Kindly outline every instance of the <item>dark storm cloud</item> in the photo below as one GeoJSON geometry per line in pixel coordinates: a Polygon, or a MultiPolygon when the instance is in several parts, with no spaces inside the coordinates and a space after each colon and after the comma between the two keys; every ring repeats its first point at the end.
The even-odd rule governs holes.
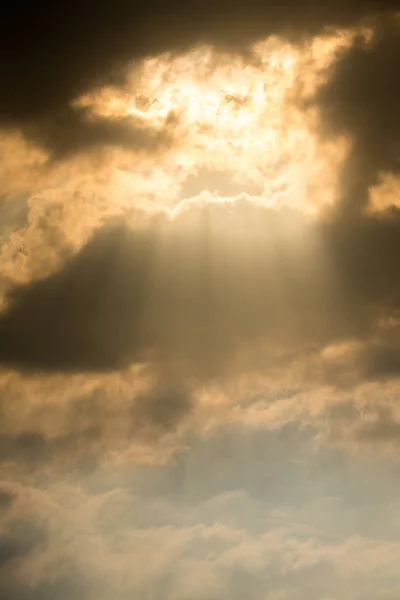
{"type": "Polygon", "coordinates": [[[386,211],[376,215],[340,218],[329,223],[320,225],[321,233],[327,244],[335,266],[335,285],[344,287],[348,293],[348,300],[360,309],[365,308],[369,311],[377,310],[381,317],[398,316],[400,308],[400,280],[398,272],[398,259],[400,248],[400,212],[398,208],[393,207],[386,211]]]}
{"type": "Polygon", "coordinates": [[[0,326],[3,348],[23,364],[35,366],[47,365],[51,368],[90,369],[116,368],[124,364],[131,353],[132,338],[139,338],[142,306],[142,297],[148,275],[149,241],[134,237],[123,227],[112,227],[100,231],[62,271],[44,280],[37,281],[31,286],[14,290],[8,315],[0,326]],[[35,348],[26,341],[36,338],[35,348]],[[49,329],[44,327],[46,320],[52,330],[49,336],[49,329]]]}
{"type": "Polygon", "coordinates": [[[383,215],[322,222],[302,222],[300,214],[266,209],[243,200],[232,204],[193,205],[171,221],[161,215],[142,229],[130,229],[125,225],[111,224],[97,231],[85,247],[56,274],[10,291],[8,305],[0,317],[0,362],[30,370],[99,371],[123,368],[131,363],[144,361],[151,364],[164,382],[208,380],[235,372],[259,370],[274,364],[290,364],[294,357],[330,344],[351,339],[369,339],[378,331],[382,320],[399,317],[400,293],[397,259],[400,254],[400,215],[398,211],[389,211],[383,215]]]}
{"type": "Polygon", "coordinates": [[[276,2],[218,0],[209,6],[179,0],[146,2],[122,0],[100,4],[91,0],[83,3],[73,0],[62,6],[41,1],[31,2],[2,3],[0,22],[0,78],[2,89],[0,97],[0,123],[6,126],[21,127],[41,142],[46,142],[56,153],[66,149],[73,150],[87,146],[86,137],[99,143],[125,143],[127,136],[126,132],[121,135],[119,124],[90,126],[70,108],[71,102],[84,92],[100,84],[120,82],[125,65],[132,60],[166,51],[183,50],[197,43],[212,43],[225,48],[238,49],[255,40],[276,33],[297,37],[304,34],[320,32],[325,26],[346,25],[354,23],[365,17],[391,10],[398,6],[398,1],[330,0],[319,2],[312,0],[276,2]],[[74,122],[75,132],[71,137],[61,124],[65,114],[74,122]]]}
{"type": "Polygon", "coordinates": [[[155,151],[171,144],[172,140],[167,124],[164,128],[155,128],[137,123],[130,117],[111,118],[93,117],[84,109],[76,109],[69,107],[39,119],[26,126],[25,133],[44,147],[52,152],[54,159],[60,159],[68,154],[89,150],[96,147],[113,146],[119,146],[134,150],[142,150],[155,151]]]}
{"type": "Polygon", "coordinates": [[[368,202],[368,187],[379,182],[379,175],[385,172],[398,173],[400,168],[400,121],[399,117],[400,95],[400,84],[398,74],[398,69],[400,62],[400,21],[385,19],[380,24],[372,41],[367,43],[361,39],[356,39],[350,50],[345,50],[331,68],[327,82],[317,95],[317,103],[322,109],[323,126],[326,133],[349,135],[353,145],[350,157],[344,166],[342,188],[343,201],[341,206],[346,210],[358,209],[368,202]]]}

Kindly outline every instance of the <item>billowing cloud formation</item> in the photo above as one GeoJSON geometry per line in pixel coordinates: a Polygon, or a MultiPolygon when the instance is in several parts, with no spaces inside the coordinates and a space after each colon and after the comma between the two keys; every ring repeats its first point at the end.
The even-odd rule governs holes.
{"type": "Polygon", "coordinates": [[[360,0],[317,3],[312,0],[297,2],[274,3],[257,1],[232,3],[225,0],[217,0],[209,9],[177,0],[171,3],[159,1],[148,4],[141,2],[126,2],[108,3],[100,7],[94,2],[86,2],[84,6],[74,0],[61,10],[57,7],[44,7],[43,3],[16,5],[9,3],[4,7],[0,27],[0,80],[4,83],[0,103],[0,124],[19,127],[57,152],[77,149],[95,141],[99,144],[125,142],[128,136],[125,131],[121,137],[120,124],[88,123],[80,113],[71,109],[71,104],[78,96],[100,84],[113,83],[121,79],[124,68],[130,61],[167,51],[183,50],[198,43],[211,43],[221,47],[237,49],[270,34],[285,34],[296,37],[306,34],[319,32],[327,26],[344,26],[354,24],[365,18],[394,9],[398,2],[391,0],[377,3],[360,0]],[[73,133],[68,132],[68,122],[73,124],[73,133]]]}
{"type": "Polygon", "coordinates": [[[399,214],[395,211],[349,220],[311,220],[294,211],[264,208],[243,198],[228,203],[202,202],[189,204],[173,218],[160,214],[141,227],[112,223],[98,230],[80,252],[55,274],[10,290],[8,303],[0,318],[0,359],[3,363],[29,369],[49,370],[96,371],[124,368],[133,363],[148,363],[174,380],[184,377],[184,381],[209,380],[232,372],[261,371],[281,362],[288,364],[303,353],[320,351],[327,346],[354,340],[370,339],[375,343],[365,361],[369,374],[398,371],[389,342],[380,348],[388,322],[392,332],[399,315],[399,293],[396,258],[400,251],[399,214]]]}
{"type": "MultiPolygon", "coordinates": [[[[45,489],[38,489],[26,484],[3,485],[5,493],[14,493],[14,502],[1,515],[9,546],[18,540],[19,546],[1,571],[3,589],[10,598],[68,597],[73,592],[77,598],[107,598],[112,592],[123,598],[150,592],[157,598],[212,598],[221,599],[247,596],[258,600],[268,595],[292,600],[324,597],[327,588],[336,598],[344,587],[346,600],[393,597],[398,588],[399,526],[399,507],[387,498],[389,488],[384,477],[394,476],[396,470],[369,465],[368,473],[378,485],[373,486],[359,462],[357,476],[350,464],[326,453],[310,465],[304,461],[310,448],[297,455],[297,462],[291,461],[294,443],[299,440],[292,430],[281,435],[243,435],[237,445],[237,431],[232,458],[238,460],[241,468],[237,469],[218,452],[229,443],[229,436],[201,444],[186,458],[187,478],[179,493],[172,477],[173,467],[166,470],[165,478],[155,471],[132,475],[131,488],[120,489],[118,479],[112,491],[94,491],[72,482],[57,481],[45,489]],[[39,522],[40,526],[33,544],[31,532],[39,522]]],[[[391,491],[398,492],[398,484],[395,476],[391,491]]]]}
{"type": "Polygon", "coordinates": [[[342,52],[330,68],[327,82],[317,94],[316,101],[322,109],[323,128],[331,133],[349,135],[352,143],[352,150],[344,168],[342,195],[342,209],[347,210],[357,210],[367,204],[369,187],[379,182],[379,176],[388,172],[399,174],[400,136],[398,113],[400,98],[400,85],[396,75],[399,58],[400,29],[398,20],[383,20],[371,41],[356,39],[352,47],[342,52]]]}
{"type": "Polygon", "coordinates": [[[400,299],[398,260],[400,254],[398,86],[397,82],[398,36],[397,2],[338,1],[234,2],[218,0],[208,7],[176,2],[70,3],[63,8],[9,3],[0,18],[1,237],[0,384],[0,588],[7,600],[102,599],[223,600],[398,600],[400,592],[399,545],[400,299]]]}

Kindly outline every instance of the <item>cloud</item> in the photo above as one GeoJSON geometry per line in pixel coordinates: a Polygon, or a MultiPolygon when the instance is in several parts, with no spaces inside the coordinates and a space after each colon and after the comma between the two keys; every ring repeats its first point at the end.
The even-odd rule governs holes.
{"type": "Polygon", "coordinates": [[[396,75],[399,58],[399,45],[400,25],[398,19],[385,19],[377,23],[376,30],[371,40],[356,38],[351,47],[341,52],[329,68],[326,81],[317,94],[315,101],[322,110],[322,130],[331,135],[349,135],[352,143],[352,150],[343,170],[342,179],[342,207],[345,211],[358,210],[368,203],[368,192],[370,187],[379,183],[380,176],[389,172],[395,174],[399,172],[400,129],[398,115],[398,108],[400,100],[400,86],[396,75]]]}
{"type": "MultiPolygon", "coordinates": [[[[0,362],[23,369],[45,371],[98,372],[122,369],[133,363],[151,365],[164,381],[188,382],[220,380],[232,373],[260,372],[271,367],[288,365],[301,356],[341,342],[368,340],[380,335],[381,351],[376,341],[363,359],[372,377],[382,370],[384,351],[388,358],[395,335],[394,325],[389,327],[385,342],[381,322],[399,318],[399,295],[396,258],[400,249],[400,222],[397,212],[346,220],[312,221],[291,210],[269,209],[239,198],[234,202],[188,203],[172,219],[161,212],[137,227],[112,221],[95,232],[89,242],[59,270],[49,276],[9,289],[8,302],[0,317],[0,362]]],[[[387,375],[395,373],[388,363],[387,375]]]]}
{"type": "Polygon", "coordinates": [[[45,117],[25,129],[27,137],[37,142],[51,153],[53,160],[58,160],[75,153],[82,152],[95,148],[103,148],[109,146],[119,146],[129,151],[156,152],[167,148],[173,144],[173,139],[171,129],[174,119],[167,118],[164,126],[160,128],[143,124],[139,120],[135,121],[132,117],[106,118],[98,116],[93,117],[84,108],[78,109],[68,108],[53,115],[45,117]]]}
{"type": "Polygon", "coordinates": [[[372,443],[375,442],[381,442],[392,445],[393,444],[397,446],[400,440],[400,422],[390,410],[383,408],[377,411],[377,415],[359,424],[356,436],[359,441],[372,443]]]}
{"type": "MultiPolygon", "coordinates": [[[[116,461],[144,464],[148,462],[165,462],[170,454],[180,448],[180,440],[188,428],[184,422],[194,408],[194,399],[191,393],[176,385],[176,389],[168,389],[165,381],[155,386],[149,385],[148,392],[139,394],[131,390],[129,394],[122,393],[121,386],[112,386],[105,392],[100,383],[91,394],[80,388],[78,397],[73,397],[63,406],[47,406],[45,418],[47,425],[43,422],[43,412],[39,406],[45,392],[41,389],[38,397],[32,397],[30,416],[22,415],[14,425],[9,414],[0,433],[0,463],[11,465],[23,470],[40,471],[43,465],[66,472],[72,467],[81,471],[93,471],[114,455],[116,461]],[[119,394],[119,400],[114,399],[115,394],[119,394]]],[[[5,409],[5,403],[1,403],[1,409],[5,409]]]]}
{"type": "Polygon", "coordinates": [[[0,490],[0,508],[2,509],[6,509],[10,507],[13,501],[14,497],[12,493],[8,492],[5,490],[0,490]]]}
{"type": "Polygon", "coordinates": [[[51,600],[56,597],[61,600],[67,600],[72,597],[78,600],[83,600],[87,598],[89,593],[87,587],[80,582],[76,578],[70,577],[57,579],[55,582],[46,582],[36,587],[18,585],[16,586],[8,586],[4,588],[4,592],[8,600],[51,600]]]}
{"type": "Polygon", "coordinates": [[[158,0],[150,5],[123,2],[106,4],[100,9],[97,3],[87,2],[84,6],[74,0],[62,11],[39,2],[34,5],[21,7],[8,4],[2,19],[0,34],[0,79],[7,82],[0,103],[0,122],[6,126],[20,128],[47,144],[55,152],[76,150],[96,142],[124,143],[130,136],[116,123],[89,125],[71,108],[72,102],[85,92],[99,85],[118,83],[123,79],[124,69],[131,61],[168,51],[181,51],[200,43],[209,43],[235,50],[271,34],[281,34],[298,37],[305,33],[319,33],[325,26],[347,25],[355,23],[368,16],[394,9],[398,4],[392,0],[380,3],[378,10],[374,4],[365,1],[316,3],[309,0],[285,3],[281,8],[273,3],[263,3],[254,0],[235,4],[222,0],[215,2],[211,10],[204,12],[202,8],[177,0],[167,6],[158,0]],[[74,127],[70,135],[65,128],[65,114],[74,127]]]}
{"type": "Polygon", "coordinates": [[[22,227],[26,220],[28,211],[27,204],[27,198],[22,195],[15,197],[0,196],[0,218],[1,222],[0,235],[0,240],[5,241],[11,232],[22,227]]]}
{"type": "Polygon", "coordinates": [[[42,545],[45,538],[45,533],[32,522],[24,522],[22,519],[20,522],[12,524],[12,526],[8,527],[6,533],[1,535],[0,558],[0,573],[2,568],[7,567],[13,561],[15,561],[31,554],[37,547],[42,545]]]}
{"type": "MultiPolygon", "coordinates": [[[[193,200],[181,204],[172,214],[164,211],[142,217],[136,210],[131,221],[111,220],[97,230],[78,252],[64,259],[48,275],[8,288],[6,306],[0,314],[0,358],[4,369],[1,381],[3,423],[0,432],[0,448],[3,464],[27,471],[75,469],[90,472],[109,464],[166,464],[195,434],[202,435],[232,425],[280,431],[297,421],[313,431],[312,438],[351,450],[361,446],[355,424],[360,417],[361,405],[347,421],[328,412],[361,386],[398,379],[399,290],[395,257],[400,253],[399,212],[392,210],[345,219],[336,217],[314,219],[289,209],[271,209],[241,197],[227,202],[193,200]]],[[[56,229],[45,245],[52,253],[63,242],[56,229]]],[[[44,212],[50,223],[61,218],[57,211],[44,212]]],[[[382,438],[375,437],[372,444],[377,451],[382,438]]]]}
{"type": "Polygon", "coordinates": [[[45,318],[46,313],[52,321],[53,331],[48,338],[30,348],[27,343],[32,334],[35,338],[39,331],[21,337],[5,325],[3,337],[6,346],[10,345],[11,354],[20,355],[23,363],[52,363],[54,367],[77,369],[84,365],[89,369],[114,368],[124,365],[129,342],[139,328],[142,308],[141,297],[145,284],[148,250],[145,246],[141,248],[139,239],[126,249],[127,232],[118,227],[101,231],[78,255],[64,270],[25,289],[30,297],[21,302],[17,300],[9,317],[18,327],[17,322],[24,328],[36,328],[33,316],[45,318]]]}
{"type": "MultiPolygon", "coordinates": [[[[165,526],[157,523],[164,509],[172,520],[176,509],[171,502],[156,506],[151,498],[142,498],[139,503],[120,491],[109,494],[94,495],[65,484],[58,484],[42,493],[50,504],[43,520],[47,534],[44,546],[38,537],[35,547],[14,566],[14,571],[3,572],[2,585],[9,598],[27,600],[57,596],[63,598],[72,593],[79,598],[107,598],[111,592],[123,598],[150,593],[156,598],[241,598],[245,590],[247,597],[258,600],[267,594],[281,598],[322,598],[327,587],[335,593],[345,587],[348,592],[345,598],[378,598],[397,590],[396,571],[400,549],[397,541],[363,536],[353,531],[344,536],[340,533],[335,535],[320,530],[304,520],[304,515],[287,507],[273,514],[260,506],[257,518],[258,528],[252,529],[229,523],[230,516],[236,514],[229,505],[229,498],[214,498],[215,502],[226,505],[222,520],[207,524],[197,521],[187,525],[183,522],[165,526]],[[136,524],[138,511],[152,513],[153,526],[141,527],[136,524]],[[128,510],[121,523],[121,501],[128,510]],[[286,519],[289,525],[285,526],[279,522],[286,519]]],[[[244,516],[253,504],[245,494],[235,494],[244,516]]],[[[323,512],[335,507],[334,503],[321,501],[312,507],[323,512]]],[[[181,505],[181,518],[186,521],[191,512],[191,507],[181,505]]],[[[31,500],[32,507],[41,497],[37,493],[31,500]]],[[[204,504],[198,504],[198,511],[207,510],[204,504]]]]}
{"type": "MultiPolygon", "coordinates": [[[[385,172],[398,177],[397,79],[398,25],[383,14],[398,8],[398,2],[288,1],[284,3],[216,1],[209,10],[178,1],[145,5],[123,2],[99,6],[91,1],[43,10],[40,2],[28,7],[10,4],[0,22],[0,75],[4,89],[0,99],[2,220],[0,343],[0,582],[7,600],[95,599],[150,597],[154,600],[225,599],[311,600],[398,598],[399,527],[398,490],[399,399],[400,211],[394,205],[375,213],[365,211],[370,187],[378,187],[385,172]],[[260,110],[249,126],[248,112],[211,133],[220,145],[211,153],[212,136],[202,139],[204,124],[190,105],[191,122],[171,113],[155,129],[131,116],[111,119],[100,110],[116,89],[123,98],[125,75],[137,60],[199,45],[200,51],[175,63],[158,57],[158,74],[170,68],[171,78],[155,91],[180,90],[181,69],[196,72],[182,99],[183,105],[195,89],[209,98],[212,115],[227,107],[223,94],[217,109],[212,102],[225,76],[228,87],[250,57],[229,61],[213,72],[220,55],[211,51],[204,65],[212,84],[198,87],[196,66],[205,43],[243,56],[247,46],[271,33],[307,46],[298,63],[311,59],[313,74],[305,85],[323,81],[313,101],[318,111],[260,110]],[[349,41],[323,73],[316,74],[310,35],[363,23],[374,27],[372,39],[349,41]],[[276,203],[274,209],[261,204],[287,186],[292,201],[319,207],[317,217],[276,203]],[[353,142],[338,191],[343,211],[325,211],[324,192],[330,203],[337,182],[333,174],[348,148],[343,138],[353,142]],[[329,152],[312,136],[319,110],[321,134],[329,137],[329,152]],[[274,122],[276,135],[258,135],[258,120],[274,122]],[[232,197],[224,200],[202,190],[210,187],[232,197]],[[274,139],[278,148],[267,158],[263,152],[274,139]],[[94,101],[85,108],[78,101],[83,93],[94,101]],[[140,158],[133,166],[130,149],[140,158]],[[278,161],[291,165],[273,170],[278,161]],[[173,153],[164,152],[179,140],[173,153]]],[[[256,104],[264,84],[274,89],[289,53],[280,55],[278,70],[262,80],[258,66],[238,80],[256,104]]],[[[291,90],[297,71],[281,84],[291,90]]]]}
{"type": "MultiPolygon", "coordinates": [[[[321,599],[328,586],[335,598],[345,586],[348,599],[389,597],[398,591],[397,567],[400,550],[398,541],[399,513],[395,500],[398,486],[396,472],[386,464],[361,457],[353,460],[329,448],[316,449],[311,429],[305,430],[300,422],[275,431],[251,430],[241,422],[214,435],[200,435],[190,440],[186,450],[162,467],[111,467],[90,473],[75,469],[48,472],[49,458],[42,459],[43,469],[38,473],[30,467],[29,475],[13,472],[14,479],[25,482],[1,487],[15,498],[2,520],[4,547],[8,559],[1,572],[2,589],[6,597],[28,600],[55,595],[62,598],[72,593],[83,600],[109,598],[111,593],[122,598],[151,594],[157,598],[241,598],[246,589],[247,597],[258,599],[273,594],[280,598],[321,599]]],[[[92,406],[89,412],[94,417],[97,410],[92,406]]],[[[56,398],[54,404],[59,406],[63,399],[56,398]]],[[[104,398],[97,406],[105,408],[104,398]]]]}

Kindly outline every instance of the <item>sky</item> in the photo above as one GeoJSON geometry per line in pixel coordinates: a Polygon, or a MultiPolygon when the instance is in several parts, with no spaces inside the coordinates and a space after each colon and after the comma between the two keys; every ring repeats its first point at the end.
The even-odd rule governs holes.
{"type": "Polygon", "coordinates": [[[395,0],[316,0],[183,2],[178,0],[49,3],[6,0],[0,10],[0,588],[4,600],[397,600],[400,596],[400,279],[398,268],[400,257],[400,4],[395,0]]]}

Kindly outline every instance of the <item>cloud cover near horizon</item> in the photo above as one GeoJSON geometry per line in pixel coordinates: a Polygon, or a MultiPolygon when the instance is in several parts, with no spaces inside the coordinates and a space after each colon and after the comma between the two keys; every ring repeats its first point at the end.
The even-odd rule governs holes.
{"type": "Polygon", "coordinates": [[[396,77],[399,52],[398,2],[230,2],[219,0],[208,6],[178,2],[71,3],[44,9],[41,3],[5,3],[0,20],[0,220],[0,366],[0,586],[6,600],[92,599],[237,600],[394,600],[399,597],[400,517],[398,507],[400,420],[400,320],[399,85],[396,77]]]}

